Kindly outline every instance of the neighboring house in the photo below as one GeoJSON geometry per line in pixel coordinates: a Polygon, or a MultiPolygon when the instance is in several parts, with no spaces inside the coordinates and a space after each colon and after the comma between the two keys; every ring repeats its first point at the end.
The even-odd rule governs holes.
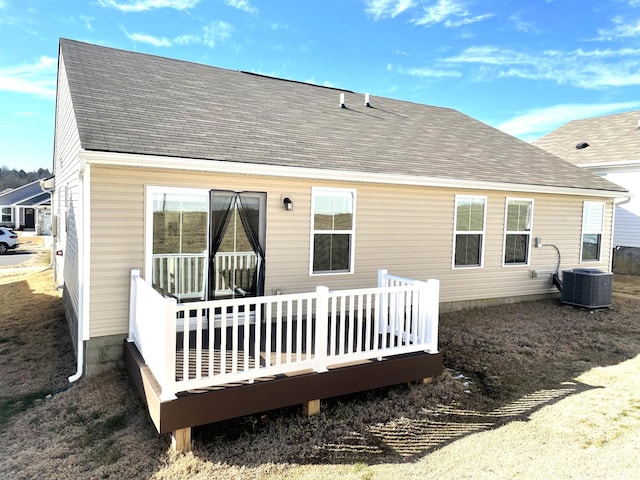
{"type": "Polygon", "coordinates": [[[50,200],[50,194],[44,191],[40,186],[40,179],[13,189],[9,189],[0,193],[0,226],[5,226],[18,230],[35,231],[39,234],[49,235],[51,222],[50,200]]]}
{"type": "Polygon", "coordinates": [[[614,270],[618,273],[640,273],[640,109],[623,113],[572,121],[532,143],[547,151],[611,181],[629,190],[632,195],[629,199],[618,199],[615,213],[613,247],[615,247],[614,270]]]}
{"type": "Polygon", "coordinates": [[[56,219],[55,270],[77,349],[79,369],[72,379],[94,374],[124,358],[135,381],[146,398],[158,432],[173,432],[177,442],[188,437],[192,425],[302,402],[312,412],[320,398],[433,376],[442,372],[442,356],[437,350],[437,310],[537,299],[556,293],[550,277],[560,268],[588,267],[609,270],[613,203],[627,194],[624,189],[452,109],[435,107],[114,49],[64,39],[60,41],[56,118],[53,211],[56,219]]]}

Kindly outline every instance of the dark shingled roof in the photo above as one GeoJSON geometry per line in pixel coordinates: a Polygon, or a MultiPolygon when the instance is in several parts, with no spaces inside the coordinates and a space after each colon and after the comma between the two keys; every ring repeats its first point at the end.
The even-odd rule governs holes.
{"type": "Polygon", "coordinates": [[[585,165],[610,162],[623,163],[640,161],[640,110],[584,119],[571,121],[534,142],[535,145],[564,159],[580,165],[585,165]],[[577,149],[576,144],[588,143],[589,147],[577,149]]]}
{"type": "Polygon", "coordinates": [[[82,147],[87,150],[169,156],[187,158],[347,171],[546,186],[554,186],[619,191],[623,189],[529,144],[451,109],[371,96],[371,107],[365,107],[363,94],[225,69],[61,39],[60,50],[68,80],[82,147]],[[345,94],[346,108],[339,108],[340,92],[345,94]]]}

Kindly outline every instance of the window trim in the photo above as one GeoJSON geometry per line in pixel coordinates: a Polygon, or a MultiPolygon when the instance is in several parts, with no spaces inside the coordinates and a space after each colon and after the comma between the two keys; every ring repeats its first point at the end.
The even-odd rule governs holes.
{"type": "Polygon", "coordinates": [[[357,193],[356,189],[349,188],[327,187],[311,187],[310,231],[309,254],[309,275],[314,277],[318,276],[337,275],[353,275],[355,272],[355,249],[356,227],[357,193]],[[330,231],[324,230],[315,231],[314,218],[316,195],[320,193],[348,193],[352,194],[353,201],[352,210],[352,219],[351,230],[331,230],[330,233],[347,234],[351,236],[349,267],[349,271],[330,271],[314,272],[313,267],[314,253],[314,241],[316,233],[325,233],[330,231]]]}
{"type": "Polygon", "coordinates": [[[606,202],[598,201],[584,201],[583,204],[582,221],[582,225],[580,239],[580,254],[579,259],[580,263],[594,263],[602,261],[602,251],[604,231],[604,225],[606,209],[606,202]],[[600,236],[600,240],[598,243],[598,247],[597,258],[594,260],[589,259],[587,260],[583,259],[584,235],[595,234],[600,236]],[[592,231],[586,230],[587,224],[586,217],[588,205],[598,205],[602,206],[602,214],[600,220],[600,226],[599,231],[592,231]]]}
{"type": "Polygon", "coordinates": [[[4,206],[0,207],[0,223],[13,223],[13,208],[10,206],[4,206]],[[4,216],[7,215],[4,211],[5,209],[9,211],[8,212],[9,220],[4,220],[4,216]]]}
{"type": "Polygon", "coordinates": [[[454,211],[453,226],[452,249],[451,265],[453,270],[464,270],[484,268],[484,258],[486,243],[486,229],[487,215],[488,197],[484,195],[456,194],[454,198],[454,211]],[[483,226],[482,231],[462,231],[458,232],[457,228],[458,206],[458,200],[463,198],[474,199],[481,199],[484,201],[483,220],[483,226]],[[477,265],[455,265],[455,259],[457,235],[464,233],[471,234],[481,234],[480,263],[477,265]]]}
{"type": "MultiPolygon", "coordinates": [[[[153,195],[156,193],[189,194],[203,194],[208,202],[209,189],[182,187],[173,187],[153,185],[145,185],[144,232],[144,268],[143,277],[146,283],[151,286],[152,278],[153,250],[153,195]]],[[[208,223],[210,220],[208,214],[207,219],[207,235],[209,235],[209,227],[208,223]]]]}
{"type": "Polygon", "coordinates": [[[531,253],[534,212],[534,198],[514,197],[506,197],[505,202],[504,224],[503,241],[502,266],[506,267],[529,266],[531,259],[531,253]],[[529,231],[507,231],[508,217],[508,207],[510,201],[525,201],[530,202],[531,206],[529,231]],[[528,236],[527,257],[525,263],[507,263],[505,260],[507,244],[507,234],[527,234],[528,236]]]}

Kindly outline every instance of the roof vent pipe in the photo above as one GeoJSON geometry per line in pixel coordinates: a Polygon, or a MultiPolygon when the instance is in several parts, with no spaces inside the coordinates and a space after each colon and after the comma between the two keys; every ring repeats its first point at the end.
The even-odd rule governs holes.
{"type": "Polygon", "coordinates": [[[345,104],[344,93],[340,93],[340,108],[346,108],[345,104]]]}
{"type": "MultiPolygon", "coordinates": [[[[371,107],[370,101],[370,97],[369,93],[365,93],[365,97],[364,106],[367,107],[371,107]]],[[[639,123],[640,125],[640,120],[639,123]]]]}

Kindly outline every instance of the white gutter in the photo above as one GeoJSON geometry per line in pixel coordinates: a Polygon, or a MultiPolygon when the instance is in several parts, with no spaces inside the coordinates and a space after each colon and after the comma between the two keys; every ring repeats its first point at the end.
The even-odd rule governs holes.
{"type": "Polygon", "coordinates": [[[620,161],[604,162],[582,163],[576,163],[576,166],[587,170],[594,171],[602,171],[621,172],[628,171],[633,172],[637,171],[640,167],[640,160],[634,160],[632,161],[620,161]]]}
{"type": "Polygon", "coordinates": [[[84,371],[84,342],[89,339],[89,318],[90,266],[89,257],[90,251],[90,165],[82,161],[79,177],[79,194],[78,203],[81,214],[79,225],[77,229],[78,243],[78,314],[77,337],[77,372],[68,378],[70,384],[82,378],[84,371]]]}
{"type": "Polygon", "coordinates": [[[581,188],[479,181],[472,181],[448,178],[423,177],[407,175],[331,170],[311,168],[232,162],[220,160],[203,160],[160,156],[90,151],[82,150],[79,157],[89,164],[127,167],[152,168],[237,174],[258,175],[279,177],[350,181],[368,183],[424,186],[446,188],[504,191],[518,191],[599,197],[627,197],[627,192],[581,188]]]}

